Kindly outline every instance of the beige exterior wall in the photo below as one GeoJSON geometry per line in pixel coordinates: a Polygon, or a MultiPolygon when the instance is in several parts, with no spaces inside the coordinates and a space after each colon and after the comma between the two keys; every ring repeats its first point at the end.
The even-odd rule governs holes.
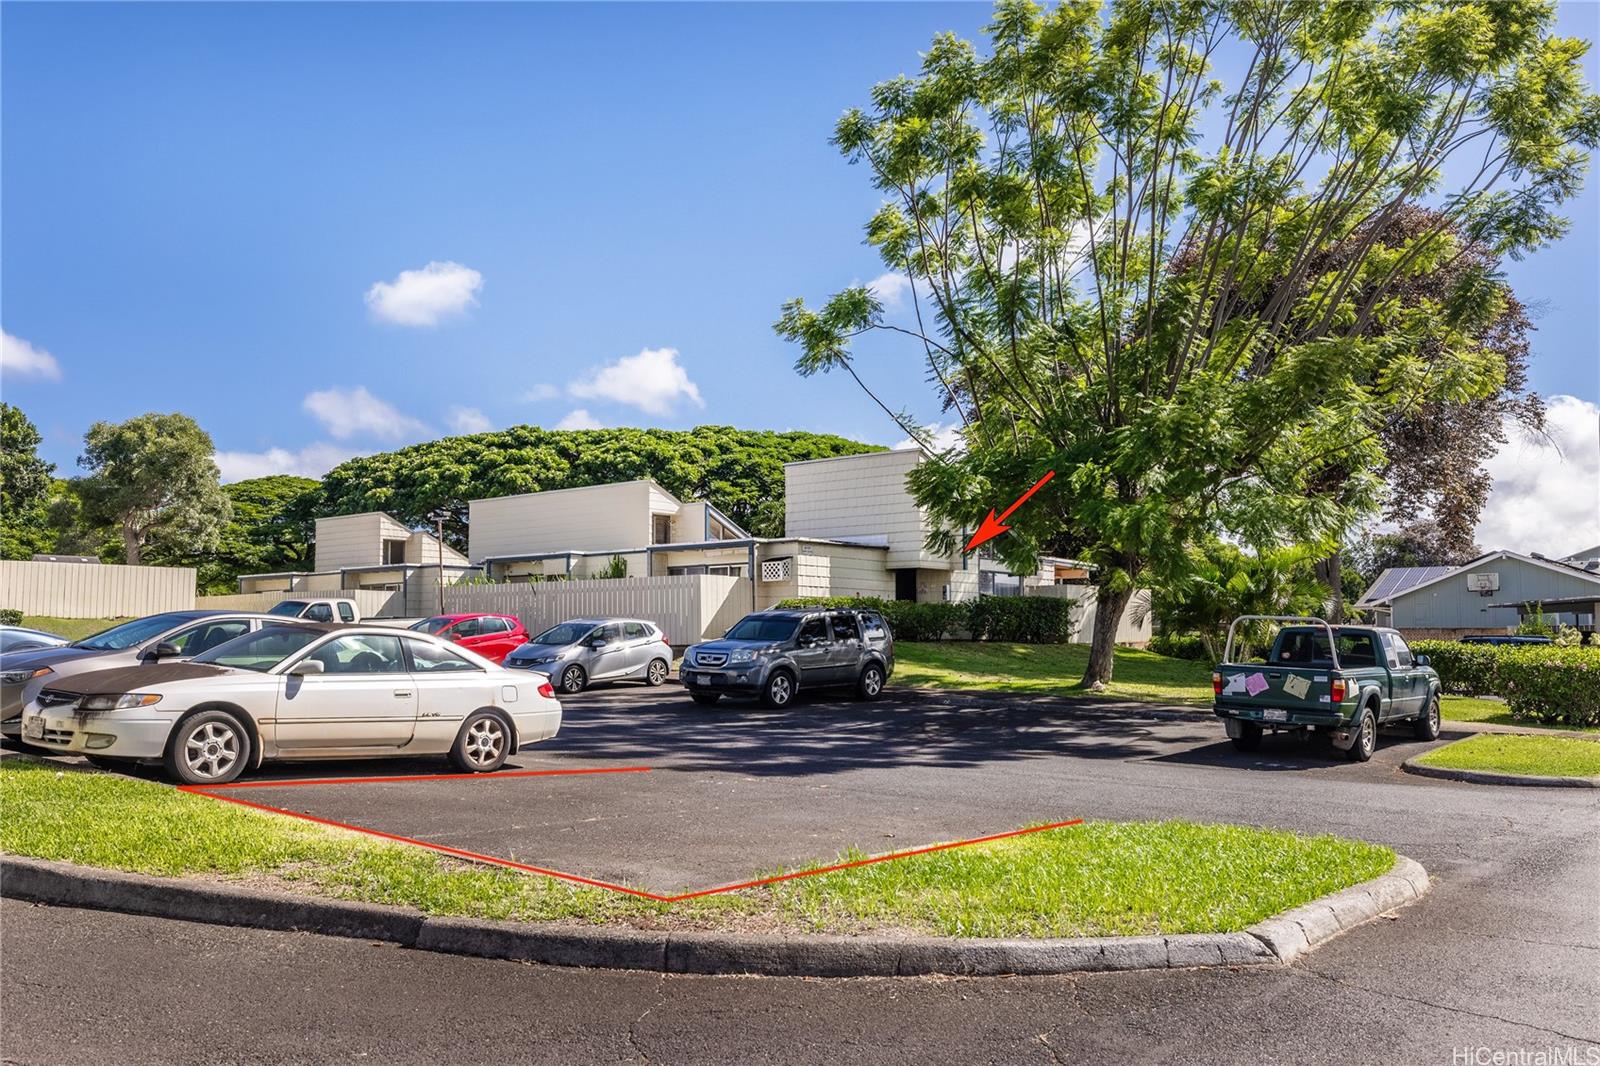
{"type": "Polygon", "coordinates": [[[188,568],[7,560],[0,563],[0,605],[26,614],[66,618],[99,618],[134,617],[167,611],[192,609],[196,598],[196,571],[188,568]]]}
{"type": "Polygon", "coordinates": [[[905,477],[922,459],[921,451],[907,449],[785,464],[786,536],[848,539],[886,536],[889,549],[887,563],[888,568],[915,567],[947,568],[950,561],[926,552],[922,543],[930,529],[924,515],[905,487],[905,477]]]}
{"type": "Polygon", "coordinates": [[[413,532],[388,515],[378,511],[360,514],[318,519],[316,523],[316,537],[314,567],[315,571],[327,571],[353,567],[383,564],[383,542],[387,539],[409,541],[413,532]]]}
{"type": "Polygon", "coordinates": [[[469,556],[474,563],[490,557],[565,551],[607,551],[641,547],[652,542],[651,515],[654,507],[662,513],[675,513],[679,504],[648,480],[628,482],[469,501],[469,556]]]}

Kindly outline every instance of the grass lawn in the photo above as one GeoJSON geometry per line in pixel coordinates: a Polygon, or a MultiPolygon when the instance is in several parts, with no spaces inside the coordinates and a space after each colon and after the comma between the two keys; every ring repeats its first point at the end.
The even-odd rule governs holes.
{"type": "Polygon", "coordinates": [[[650,927],[855,932],[886,929],[957,936],[1058,936],[1235,931],[1282,910],[1385,872],[1394,856],[1387,848],[1328,836],[1306,837],[1287,832],[1185,823],[1092,823],[669,905],[537,876],[461,863],[425,851],[178,792],[165,784],[9,757],[0,763],[0,848],[11,853],[159,875],[201,875],[421,909],[426,913],[533,921],[611,922],[650,927]]]}
{"type": "Polygon", "coordinates": [[[1600,777],[1600,741],[1575,738],[1506,734],[1481,734],[1432,751],[1416,760],[1421,764],[1443,768],[1558,777],[1600,777]]]}
{"type": "Polygon", "coordinates": [[[108,628],[128,619],[101,619],[59,618],[44,616],[24,616],[21,625],[51,633],[74,640],[80,639],[108,628]]]}
{"type": "Polygon", "coordinates": [[[1583,733],[1600,733],[1600,727],[1583,727],[1566,725],[1559,723],[1536,722],[1512,716],[1505,702],[1486,698],[1447,695],[1442,698],[1442,717],[1447,720],[1466,722],[1478,722],[1518,727],[1534,727],[1544,729],[1555,729],[1583,733]]]}
{"type": "MultiPolygon", "coordinates": [[[[1088,645],[1035,645],[994,642],[897,642],[894,682],[914,686],[1047,694],[1087,694],[1078,684],[1088,661],[1088,645]]],[[[1120,647],[1115,651],[1113,680],[1102,695],[1114,698],[1166,703],[1211,705],[1213,697],[1210,664],[1120,647]]]]}

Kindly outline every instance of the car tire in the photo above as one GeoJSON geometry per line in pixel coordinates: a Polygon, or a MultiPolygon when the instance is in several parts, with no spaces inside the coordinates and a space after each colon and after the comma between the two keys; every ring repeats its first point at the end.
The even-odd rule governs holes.
{"type": "Polygon", "coordinates": [[[645,679],[646,684],[651,687],[658,687],[665,682],[670,672],[670,667],[666,660],[659,659],[652,659],[647,668],[645,679]]]}
{"type": "Polygon", "coordinates": [[[169,776],[189,785],[215,785],[234,781],[250,763],[252,755],[251,734],[239,717],[228,711],[217,709],[194,713],[182,720],[169,736],[162,763],[169,776]]]}
{"type": "Polygon", "coordinates": [[[857,695],[859,699],[870,701],[878,699],[882,692],[884,685],[884,674],[883,669],[878,663],[868,663],[863,669],[857,683],[857,695]]]}
{"type": "Polygon", "coordinates": [[[709,706],[717,704],[720,701],[722,694],[715,692],[707,692],[691,691],[690,696],[695,703],[704,706],[709,706]]]}
{"type": "Polygon", "coordinates": [[[497,712],[482,710],[471,713],[464,722],[449,753],[449,762],[462,773],[488,773],[499,770],[509,756],[512,743],[512,730],[506,720],[497,712]]]}
{"type": "Polygon", "coordinates": [[[562,693],[569,695],[577,694],[587,687],[588,679],[583,667],[577,664],[571,664],[560,672],[558,687],[562,693]]]}
{"type": "Polygon", "coordinates": [[[1353,742],[1345,754],[1351,762],[1368,762],[1375,752],[1377,744],[1377,720],[1371,708],[1365,707],[1359,712],[1353,727],[1355,735],[1353,742]]]}
{"type": "Polygon", "coordinates": [[[1413,723],[1414,734],[1417,739],[1425,741],[1436,740],[1440,735],[1442,728],[1441,696],[1436,692],[1430,695],[1428,704],[1424,711],[1413,723]]]}
{"type": "Polygon", "coordinates": [[[791,703],[798,687],[792,674],[785,670],[774,670],[762,688],[761,701],[767,708],[780,709],[791,703]]]}
{"type": "Polygon", "coordinates": [[[1230,738],[1233,746],[1238,752],[1254,752],[1260,748],[1263,736],[1263,730],[1261,726],[1250,722],[1239,721],[1240,735],[1230,738]]]}

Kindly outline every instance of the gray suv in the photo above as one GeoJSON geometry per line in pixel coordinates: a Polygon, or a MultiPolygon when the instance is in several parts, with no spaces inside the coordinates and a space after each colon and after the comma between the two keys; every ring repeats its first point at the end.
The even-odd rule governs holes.
{"type": "Polygon", "coordinates": [[[714,704],[723,696],[758,696],[766,706],[777,708],[789,704],[801,688],[852,688],[861,699],[877,699],[893,669],[893,637],[881,615],[871,609],[773,610],[748,614],[721,639],[690,647],[680,665],[680,678],[697,704],[714,704]]]}

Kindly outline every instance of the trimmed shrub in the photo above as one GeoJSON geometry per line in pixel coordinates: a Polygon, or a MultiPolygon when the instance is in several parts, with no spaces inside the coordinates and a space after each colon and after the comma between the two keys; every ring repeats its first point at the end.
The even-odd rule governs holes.
{"type": "Polygon", "coordinates": [[[1439,674],[1444,693],[1456,695],[1500,695],[1496,678],[1500,646],[1485,644],[1467,644],[1454,641],[1432,640],[1421,640],[1409,643],[1415,655],[1428,655],[1432,668],[1439,674]]]}
{"type": "Polygon", "coordinates": [[[867,597],[800,597],[782,600],[777,606],[785,608],[809,608],[854,607],[877,610],[884,617],[895,639],[922,642],[949,639],[955,633],[968,627],[968,605],[963,603],[898,601],[867,597]]]}
{"type": "Polygon", "coordinates": [[[18,609],[0,609],[0,625],[21,625],[24,616],[22,611],[18,609]]]}
{"type": "Polygon", "coordinates": [[[1205,662],[1211,662],[1214,658],[1207,651],[1203,640],[1197,634],[1159,632],[1152,635],[1149,648],[1154,653],[1174,658],[1205,662]]]}
{"type": "Polygon", "coordinates": [[[985,597],[972,602],[968,609],[968,627],[973,639],[1022,643],[1053,644],[1067,643],[1071,639],[1074,618],[1078,616],[1075,602],[1063,597],[985,597]]]}
{"type": "Polygon", "coordinates": [[[1500,689],[1496,694],[1506,698],[1512,714],[1542,722],[1591,727],[1600,725],[1600,648],[1545,646],[1500,647],[1497,677],[1500,689]]]}

